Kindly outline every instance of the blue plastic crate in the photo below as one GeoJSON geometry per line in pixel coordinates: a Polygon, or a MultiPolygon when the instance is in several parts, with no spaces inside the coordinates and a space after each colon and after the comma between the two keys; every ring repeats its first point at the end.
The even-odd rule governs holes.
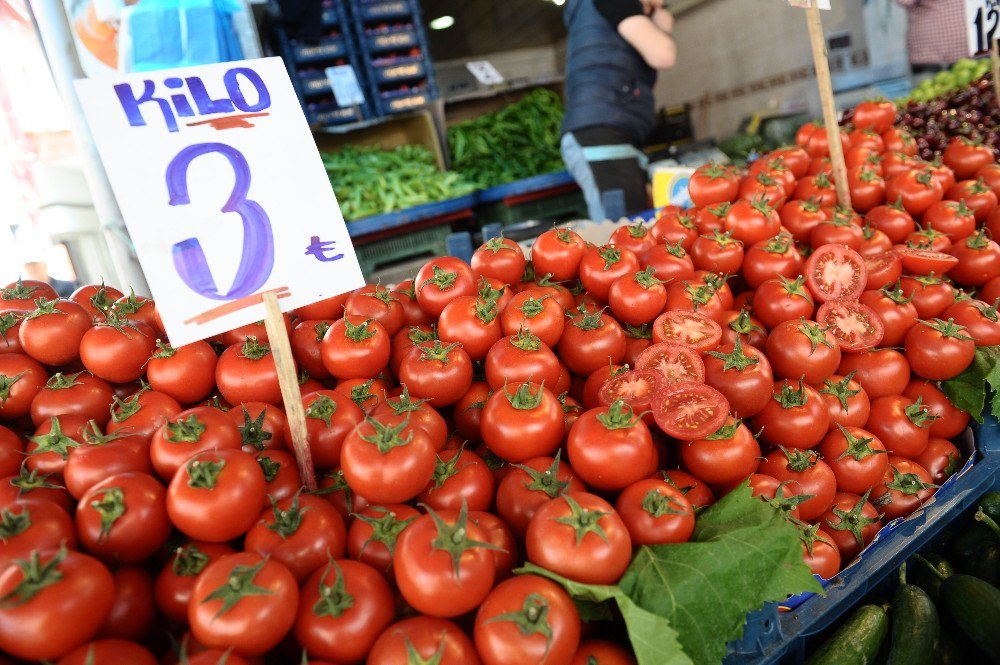
{"type": "Polygon", "coordinates": [[[382,30],[367,30],[359,35],[359,40],[366,48],[370,54],[375,54],[410,49],[416,47],[425,47],[426,45],[421,41],[419,32],[414,25],[403,25],[405,26],[392,27],[382,30]]]}
{"type": "Polygon", "coordinates": [[[377,60],[370,65],[370,75],[373,82],[378,86],[427,78],[431,69],[429,61],[425,56],[406,56],[408,57],[391,58],[377,60]]]}
{"type": "Polygon", "coordinates": [[[324,27],[334,27],[341,24],[342,19],[337,3],[333,0],[324,0],[322,7],[322,16],[321,20],[324,27]]]}
{"type": "Polygon", "coordinates": [[[372,22],[410,18],[417,15],[419,11],[414,0],[354,0],[352,10],[362,22],[372,22]]]}
{"type": "Polygon", "coordinates": [[[375,93],[374,104],[379,117],[400,113],[407,113],[426,106],[433,100],[437,98],[437,88],[432,78],[428,77],[421,86],[407,89],[379,90],[375,93]]]}
{"type": "Polygon", "coordinates": [[[482,190],[477,194],[477,202],[483,204],[499,202],[504,199],[571,184],[575,181],[567,171],[554,172],[556,173],[545,174],[482,190]]]}
{"type": "Polygon", "coordinates": [[[314,45],[291,42],[292,53],[296,63],[307,64],[328,61],[334,61],[348,58],[350,54],[348,43],[342,35],[335,37],[324,37],[319,43],[314,45]]]}
{"type": "Polygon", "coordinates": [[[381,232],[440,217],[466,210],[471,210],[475,201],[475,196],[473,194],[445,201],[426,204],[395,212],[368,217],[358,220],[348,222],[347,227],[351,237],[359,237],[381,232]]]}
{"type": "Polygon", "coordinates": [[[339,125],[360,122],[366,118],[362,107],[341,107],[334,101],[326,103],[320,103],[306,102],[306,113],[310,123],[325,126],[339,125]]]}
{"type": "Polygon", "coordinates": [[[308,70],[299,73],[298,80],[304,97],[314,97],[320,95],[332,95],[332,87],[323,70],[308,70]]]}
{"type": "Polygon", "coordinates": [[[952,522],[974,504],[986,492],[1000,488],[1000,425],[989,419],[986,424],[973,426],[975,453],[971,463],[942,486],[929,503],[905,520],[898,520],[880,531],[878,538],[863,554],[860,560],[834,577],[827,586],[825,595],[812,597],[790,612],[779,612],[776,604],[749,615],[742,640],[731,643],[726,662],[732,664],[798,664],[804,661],[807,640],[821,633],[837,622],[867,594],[898,569],[901,564],[939,535],[952,522]]]}

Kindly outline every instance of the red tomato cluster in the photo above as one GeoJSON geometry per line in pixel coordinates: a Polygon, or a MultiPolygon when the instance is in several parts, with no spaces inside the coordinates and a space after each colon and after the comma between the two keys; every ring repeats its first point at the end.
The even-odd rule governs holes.
{"type": "Polygon", "coordinates": [[[309,451],[321,478],[317,492],[303,492],[266,330],[257,323],[176,350],[166,343],[152,302],[95,285],[62,300],[42,283],[16,282],[0,292],[0,650],[15,658],[73,663],[155,663],[164,629],[183,645],[188,663],[255,663],[268,654],[296,663],[304,651],[312,663],[567,664],[635,662],[625,646],[587,638],[575,604],[561,587],[537,575],[512,575],[526,561],[583,584],[615,584],[627,568],[635,546],[685,543],[695,530],[695,511],[744,481],[802,530],[803,558],[816,573],[829,578],[858,554],[885,522],[917,510],[962,461],[951,440],[966,428],[969,416],[951,405],[937,384],[964,371],[979,345],[1000,344],[997,306],[969,297],[960,287],[981,287],[984,300],[1000,297],[1000,248],[988,237],[1000,218],[993,189],[977,180],[957,183],[959,149],[937,166],[907,157],[905,136],[876,112],[854,115],[875,120],[842,137],[859,169],[856,210],[839,206],[826,162],[826,133],[806,126],[797,146],[768,154],[744,172],[710,164],[690,180],[694,210],[666,209],[652,225],[621,225],[606,244],[594,247],[571,229],[550,229],[534,241],[530,260],[511,239],[492,239],[476,251],[470,264],[448,256],[430,260],[412,280],[391,288],[374,285],[299,309],[286,319],[300,375],[309,451]]]}

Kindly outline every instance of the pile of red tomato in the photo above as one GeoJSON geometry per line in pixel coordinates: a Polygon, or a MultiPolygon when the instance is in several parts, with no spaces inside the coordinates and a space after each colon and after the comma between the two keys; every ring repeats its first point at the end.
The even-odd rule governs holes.
{"type": "Polygon", "coordinates": [[[584,584],[615,584],[639,545],[686,542],[694,531],[697,510],[745,480],[802,532],[804,561],[826,579],[854,559],[885,522],[914,512],[962,463],[962,454],[951,441],[965,430],[970,416],[951,405],[938,385],[968,367],[978,346],[1000,344],[996,299],[1000,294],[1000,248],[990,237],[999,223],[1000,168],[980,148],[956,142],[939,165],[920,162],[889,106],[866,102],[854,112],[855,130],[845,134],[855,209],[836,206],[823,131],[804,127],[798,145],[763,156],[745,172],[713,165],[698,169],[689,186],[695,209],[666,208],[653,225],[621,225],[603,246],[590,245],[571,229],[552,229],[534,240],[530,263],[519,245],[502,237],[483,244],[468,263],[448,256],[430,260],[413,279],[392,288],[375,285],[302,308],[285,318],[300,373],[309,449],[320,478],[318,491],[303,491],[266,330],[258,323],[176,349],[167,344],[152,301],[91,285],[62,300],[42,282],[17,282],[0,291],[0,649],[13,658],[69,664],[230,663],[278,662],[466,665],[474,663],[614,664],[635,662],[626,645],[594,635],[563,588],[537,575],[512,574],[524,560],[584,584]]]}

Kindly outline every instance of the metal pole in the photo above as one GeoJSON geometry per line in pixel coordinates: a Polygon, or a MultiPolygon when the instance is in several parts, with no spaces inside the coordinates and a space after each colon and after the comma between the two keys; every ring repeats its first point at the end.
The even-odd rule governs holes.
{"type": "Polygon", "coordinates": [[[62,0],[28,0],[28,8],[46,56],[56,87],[65,105],[72,132],[81,154],[84,173],[89,186],[116,274],[116,286],[124,288],[131,287],[139,294],[149,295],[149,288],[124,225],[123,217],[115,198],[82,110],[73,82],[86,77],[80,63],[69,20],[62,0]]]}

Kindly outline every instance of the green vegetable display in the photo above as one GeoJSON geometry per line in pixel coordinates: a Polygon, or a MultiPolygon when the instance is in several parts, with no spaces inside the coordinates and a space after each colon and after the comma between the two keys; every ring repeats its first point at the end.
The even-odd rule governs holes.
{"type": "Polygon", "coordinates": [[[914,88],[909,98],[900,101],[903,102],[911,100],[920,102],[929,101],[948,93],[965,87],[986,74],[990,68],[990,59],[974,59],[964,58],[957,61],[950,70],[939,72],[933,77],[923,81],[914,88]]]}
{"type": "Polygon", "coordinates": [[[336,153],[322,153],[322,159],[346,220],[350,221],[409,208],[423,204],[453,199],[473,192],[478,188],[456,172],[442,172],[438,169],[433,154],[423,146],[405,145],[390,151],[372,148],[350,146],[336,153]]]}
{"type": "Polygon", "coordinates": [[[992,416],[1000,418],[1000,346],[986,346],[977,348],[975,357],[972,363],[962,374],[941,383],[942,389],[954,405],[968,412],[979,423],[983,422],[982,412],[988,405],[992,416]],[[987,404],[987,392],[991,393],[991,401],[987,404]]]}
{"type": "Polygon", "coordinates": [[[550,90],[540,88],[498,112],[454,125],[447,131],[452,158],[452,168],[469,180],[486,188],[565,169],[560,152],[561,123],[565,109],[558,95],[550,90]]]}

